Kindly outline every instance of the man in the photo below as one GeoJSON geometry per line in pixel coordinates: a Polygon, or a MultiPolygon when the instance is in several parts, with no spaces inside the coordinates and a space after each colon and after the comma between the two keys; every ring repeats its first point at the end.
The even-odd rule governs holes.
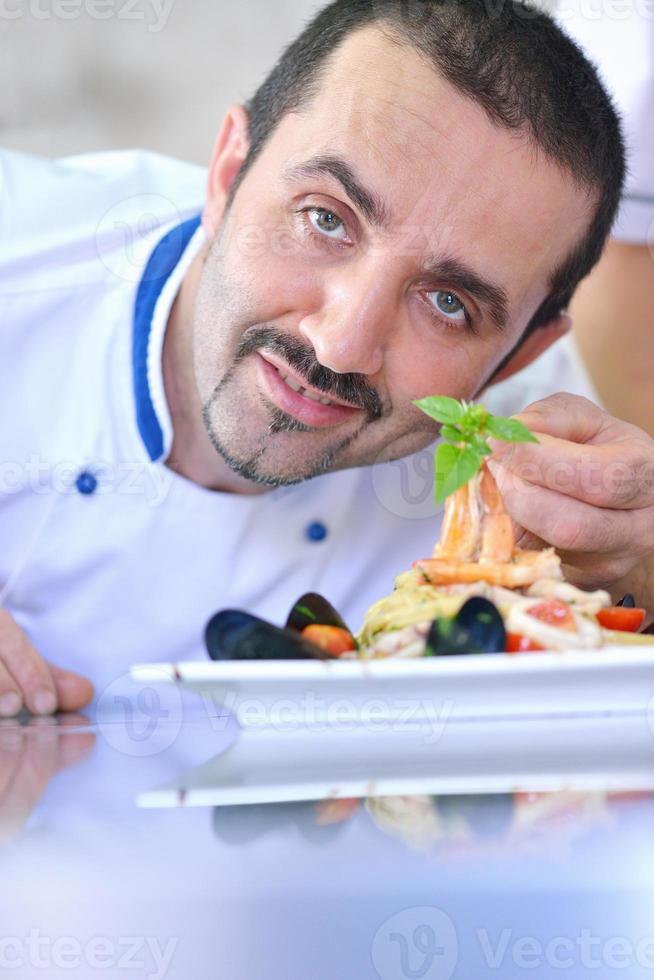
{"type": "MultiPolygon", "coordinates": [[[[208,616],[220,606],[240,605],[279,621],[300,592],[320,588],[355,624],[368,603],[389,589],[392,574],[431,549],[435,528],[403,512],[370,473],[431,444],[438,432],[412,402],[433,392],[471,399],[534,360],[569,328],[565,307],[577,283],[596,262],[618,206],[624,167],[618,121],[592,70],[550,20],[516,4],[491,10],[480,0],[453,3],[340,0],[324,10],[289,50],[248,106],[229,110],[218,135],[199,227],[195,177],[182,167],[141,157],[84,159],[52,165],[10,156],[5,163],[2,345],[4,460],[20,462],[0,508],[3,617],[0,644],[0,711],[10,715],[23,703],[34,712],[79,708],[92,695],[88,682],[62,670],[72,668],[101,685],[136,661],[202,657],[201,635],[208,616]],[[145,206],[156,207],[171,196],[142,260],[121,244],[145,206]]],[[[497,456],[509,507],[526,534],[561,548],[573,581],[616,587],[652,548],[652,489],[642,481],[654,461],[654,444],[643,432],[610,418],[585,401],[562,395],[528,409],[522,418],[541,434],[539,446],[497,456]]]]}

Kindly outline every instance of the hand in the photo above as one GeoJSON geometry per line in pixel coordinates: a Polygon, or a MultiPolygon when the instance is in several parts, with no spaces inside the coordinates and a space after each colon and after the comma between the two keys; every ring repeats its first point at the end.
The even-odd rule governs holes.
{"type": "Polygon", "coordinates": [[[554,546],[562,557],[566,577],[579,587],[611,589],[654,551],[654,439],[635,426],[614,418],[586,399],[568,394],[556,394],[533,404],[516,416],[538,436],[539,444],[508,445],[491,441],[495,454],[490,465],[502,493],[507,510],[518,526],[518,545],[523,548],[554,546]]]}
{"type": "Polygon", "coordinates": [[[63,769],[78,764],[88,756],[95,742],[96,735],[90,731],[77,731],[65,732],[67,727],[78,728],[88,723],[88,719],[80,715],[66,715],[59,719],[57,725],[42,718],[31,719],[26,726],[0,721],[0,844],[14,839],[22,830],[28,818],[54,775],[63,769]]]}
{"type": "Polygon", "coordinates": [[[57,711],[75,711],[85,706],[93,698],[94,690],[90,682],[81,676],[48,663],[41,657],[24,633],[6,610],[0,608],[0,717],[13,717],[24,707],[34,714],[51,714],[57,711]]]}

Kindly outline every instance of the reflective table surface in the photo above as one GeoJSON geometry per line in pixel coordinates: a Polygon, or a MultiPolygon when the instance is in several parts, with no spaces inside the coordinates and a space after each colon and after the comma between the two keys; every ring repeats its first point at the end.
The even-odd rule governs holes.
{"type": "MultiPolygon", "coordinates": [[[[66,977],[215,978],[222,980],[409,980],[551,977],[642,978],[654,975],[654,738],[646,717],[615,721],[604,746],[598,734],[598,755],[625,739],[602,786],[601,766],[585,780],[578,774],[556,792],[535,792],[526,781],[494,794],[436,792],[443,751],[435,744],[412,774],[414,793],[402,779],[412,765],[411,745],[399,755],[387,740],[390,770],[380,779],[379,760],[363,741],[332,742],[333,762],[325,769],[325,740],[308,733],[257,733],[255,740],[192,694],[168,704],[158,690],[126,690],[81,715],[0,723],[0,845],[1,851],[0,970],[18,978],[66,977]],[[371,767],[367,795],[344,795],[371,767]],[[622,787],[615,776],[638,756],[622,787]],[[304,782],[294,777],[301,748],[304,782]],[[320,774],[310,782],[313,748],[320,774]],[[264,749],[267,763],[257,769],[256,754],[264,749]],[[397,788],[386,796],[375,791],[383,785],[397,788]],[[324,794],[324,773],[334,785],[324,794]]],[[[491,740],[475,732],[466,736],[477,748],[480,772],[491,740]]],[[[525,734],[519,722],[509,734],[518,753],[525,734]]]]}

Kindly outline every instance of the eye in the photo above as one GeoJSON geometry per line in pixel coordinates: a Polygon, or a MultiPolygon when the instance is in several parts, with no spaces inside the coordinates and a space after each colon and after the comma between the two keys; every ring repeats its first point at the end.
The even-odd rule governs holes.
{"type": "Polygon", "coordinates": [[[426,294],[430,301],[438,313],[442,314],[444,318],[454,322],[463,323],[470,320],[466,308],[456,294],[446,290],[439,291],[426,294]]]}
{"type": "Polygon", "coordinates": [[[345,225],[341,218],[333,212],[323,208],[317,207],[306,208],[306,213],[312,226],[317,232],[325,237],[332,238],[339,241],[347,241],[348,237],[345,225]]]}

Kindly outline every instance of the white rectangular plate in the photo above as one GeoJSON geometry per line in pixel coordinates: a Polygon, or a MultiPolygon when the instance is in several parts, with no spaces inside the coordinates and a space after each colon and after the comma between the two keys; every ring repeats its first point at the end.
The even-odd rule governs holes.
{"type": "Polygon", "coordinates": [[[175,683],[234,713],[244,729],[271,728],[288,732],[302,726],[319,730],[346,730],[356,724],[381,730],[433,731],[435,726],[454,720],[468,720],[598,716],[640,713],[649,720],[654,731],[654,647],[610,647],[596,652],[570,652],[515,655],[482,655],[408,660],[328,661],[187,662],[133,666],[131,674],[139,683],[175,683]]]}
{"type": "Polygon", "coordinates": [[[270,729],[245,731],[230,748],[171,782],[141,794],[138,801],[143,807],[210,806],[271,803],[339,798],[527,792],[612,792],[654,790],[654,738],[643,715],[506,721],[453,722],[434,734],[375,732],[359,727],[350,732],[307,733],[281,733],[270,729]]]}

